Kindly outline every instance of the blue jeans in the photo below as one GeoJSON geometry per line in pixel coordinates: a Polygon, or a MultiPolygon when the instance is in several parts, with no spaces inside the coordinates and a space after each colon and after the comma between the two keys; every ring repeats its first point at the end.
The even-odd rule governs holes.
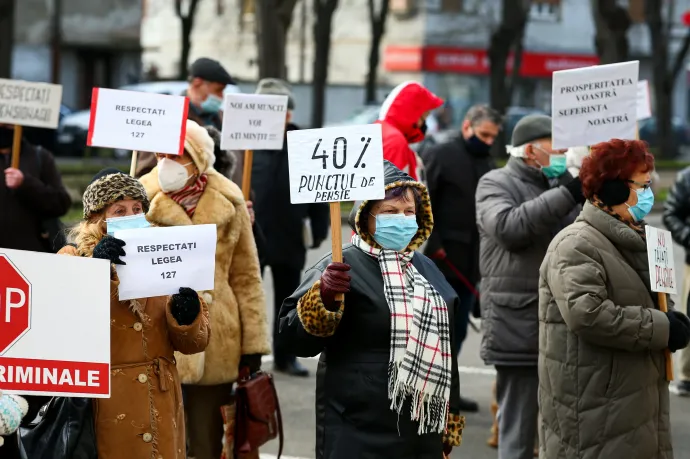
{"type": "Polygon", "coordinates": [[[470,317],[474,307],[476,299],[475,295],[471,292],[463,282],[457,279],[447,279],[456,292],[459,298],[459,307],[454,322],[456,340],[457,354],[459,357],[462,347],[462,345],[467,335],[470,317]]]}

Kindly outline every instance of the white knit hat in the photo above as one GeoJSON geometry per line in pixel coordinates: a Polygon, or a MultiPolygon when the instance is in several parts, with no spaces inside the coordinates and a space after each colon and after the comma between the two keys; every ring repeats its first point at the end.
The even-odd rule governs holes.
{"type": "Polygon", "coordinates": [[[0,446],[3,438],[1,436],[14,434],[19,427],[22,419],[28,412],[28,404],[26,400],[20,396],[3,394],[0,391],[0,446]]]}
{"type": "Polygon", "coordinates": [[[201,174],[212,168],[215,162],[214,146],[214,142],[206,129],[192,120],[187,120],[186,124],[185,145],[185,149],[192,158],[192,159],[201,174]]]}

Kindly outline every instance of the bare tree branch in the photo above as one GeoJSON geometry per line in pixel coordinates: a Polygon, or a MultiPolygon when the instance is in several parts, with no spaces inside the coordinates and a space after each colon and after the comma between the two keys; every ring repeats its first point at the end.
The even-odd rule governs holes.
{"type": "Polygon", "coordinates": [[[669,75],[670,80],[670,84],[673,84],[680,73],[684,66],[685,57],[690,49],[690,31],[689,29],[683,40],[682,46],[676,55],[672,69],[669,75]]]}

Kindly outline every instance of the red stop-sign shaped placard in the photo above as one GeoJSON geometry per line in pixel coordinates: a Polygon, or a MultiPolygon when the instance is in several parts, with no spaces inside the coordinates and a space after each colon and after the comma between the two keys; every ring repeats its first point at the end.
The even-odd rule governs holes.
{"type": "Polygon", "coordinates": [[[31,304],[31,285],[23,275],[4,254],[0,254],[0,356],[30,330],[31,304]]]}

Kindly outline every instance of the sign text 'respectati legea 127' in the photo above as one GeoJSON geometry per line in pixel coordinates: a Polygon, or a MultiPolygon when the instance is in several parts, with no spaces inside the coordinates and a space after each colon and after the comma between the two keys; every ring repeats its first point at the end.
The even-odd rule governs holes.
{"type": "Polygon", "coordinates": [[[554,148],[566,148],[591,145],[614,138],[627,139],[634,139],[636,128],[639,61],[627,62],[554,72],[553,77],[552,108],[552,140],[554,148]]]}
{"type": "Polygon", "coordinates": [[[94,88],[92,97],[91,114],[87,145],[92,146],[115,148],[169,154],[181,155],[184,151],[184,142],[188,109],[188,101],[187,97],[100,88],[94,88]]]}
{"type": "Polygon", "coordinates": [[[283,147],[287,113],[288,97],[283,95],[233,94],[227,94],[224,100],[223,122],[221,140],[221,148],[227,150],[279,150],[283,147]]]}
{"type": "Polygon", "coordinates": [[[294,204],[303,203],[347,201],[383,199],[384,195],[383,149],[382,145],[381,128],[379,124],[336,127],[288,132],[288,149],[290,176],[291,202],[294,204]]]}

